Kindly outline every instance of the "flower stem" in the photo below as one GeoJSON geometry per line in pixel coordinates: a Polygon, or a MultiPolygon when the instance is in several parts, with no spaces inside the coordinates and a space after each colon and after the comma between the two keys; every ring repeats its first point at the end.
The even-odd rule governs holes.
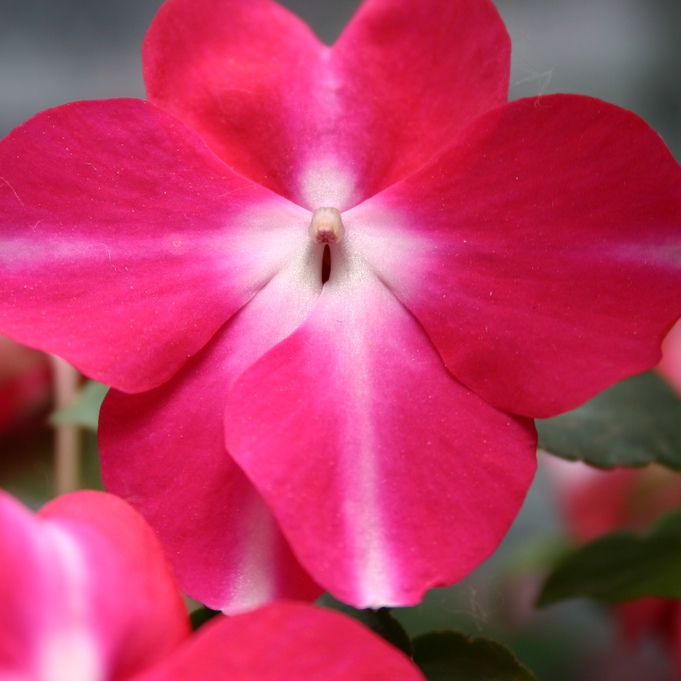
{"type": "MultiPolygon", "coordinates": [[[[57,496],[76,490],[79,485],[80,449],[80,430],[77,425],[55,425],[54,491],[57,496]]],[[[75,368],[59,357],[51,356],[54,375],[54,393],[55,409],[59,410],[75,401],[79,385],[80,375],[75,368]]]]}

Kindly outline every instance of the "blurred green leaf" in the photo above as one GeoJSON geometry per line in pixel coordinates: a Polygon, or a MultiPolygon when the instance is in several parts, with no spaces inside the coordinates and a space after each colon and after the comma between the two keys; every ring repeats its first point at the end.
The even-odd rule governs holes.
{"type": "Polygon", "coordinates": [[[520,664],[511,652],[505,646],[490,640],[473,638],[454,631],[428,633],[414,639],[414,660],[429,681],[536,681],[535,677],[527,668],[520,664]]]}
{"type": "Polygon", "coordinates": [[[73,403],[52,413],[50,417],[50,423],[55,426],[66,425],[73,425],[94,431],[97,431],[100,408],[109,387],[93,381],[88,381],[84,385],[73,403]]]}
{"type": "Polygon", "coordinates": [[[550,419],[541,419],[536,422],[539,438],[539,447],[552,454],[571,460],[580,460],[600,468],[612,468],[616,466],[639,467],[655,462],[676,470],[681,470],[681,401],[664,380],[651,371],[618,383],[575,410],[550,419]]]}
{"type": "Polygon", "coordinates": [[[195,631],[209,621],[215,617],[222,614],[221,612],[210,609],[206,607],[200,607],[190,612],[190,622],[192,631],[195,631]]]}
{"type": "Polygon", "coordinates": [[[672,598],[681,598],[681,509],[662,517],[644,535],[629,531],[620,531],[606,535],[574,551],[561,560],[547,579],[538,601],[540,607],[565,599],[576,597],[588,597],[607,602],[618,602],[648,596],[672,598]]]}

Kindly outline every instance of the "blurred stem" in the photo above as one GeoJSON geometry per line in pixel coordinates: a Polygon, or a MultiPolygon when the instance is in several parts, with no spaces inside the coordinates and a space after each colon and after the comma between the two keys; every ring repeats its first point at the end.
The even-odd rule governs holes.
{"type": "MultiPolygon", "coordinates": [[[[74,425],[57,425],[55,431],[54,488],[57,496],[76,490],[79,485],[80,451],[80,428],[74,425]]],[[[54,375],[54,393],[55,409],[60,409],[72,403],[76,398],[80,380],[80,373],[68,363],[60,358],[51,356],[54,375]]]]}

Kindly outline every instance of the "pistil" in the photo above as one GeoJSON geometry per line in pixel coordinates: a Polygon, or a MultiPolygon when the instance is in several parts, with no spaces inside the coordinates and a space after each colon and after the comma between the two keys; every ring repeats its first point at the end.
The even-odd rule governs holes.
{"type": "Polygon", "coordinates": [[[315,210],[312,217],[309,229],[310,236],[314,242],[321,244],[335,244],[340,242],[344,234],[344,227],[342,221],[340,212],[335,208],[331,207],[322,207],[315,210]]]}

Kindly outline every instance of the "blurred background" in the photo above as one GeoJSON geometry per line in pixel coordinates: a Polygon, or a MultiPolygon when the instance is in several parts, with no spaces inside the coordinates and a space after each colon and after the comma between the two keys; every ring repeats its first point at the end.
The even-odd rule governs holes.
{"type": "MultiPolygon", "coordinates": [[[[676,0],[495,0],[513,40],[514,52],[510,98],[555,92],[573,92],[593,95],[636,111],[660,132],[678,158],[681,154],[681,4],[676,0]]],[[[0,136],[36,112],[67,101],[118,96],[145,96],[139,66],[139,49],[144,33],[162,0],[0,0],[0,136]]],[[[303,17],[326,43],[333,42],[358,5],[358,0],[281,0],[284,4],[303,17]]]]}
{"type": "MultiPolygon", "coordinates": [[[[504,640],[542,681],[602,681],[667,680],[670,674],[653,640],[631,650],[617,643],[609,614],[588,603],[569,603],[535,613],[530,606],[540,578],[543,557],[563,534],[546,474],[541,472],[514,527],[498,553],[465,582],[450,589],[433,591],[422,606],[398,614],[412,632],[454,627],[478,635],[504,640]]],[[[677,0],[495,0],[508,28],[514,46],[510,98],[558,92],[588,93],[638,113],[660,133],[676,157],[681,161],[681,3],[677,0]]],[[[143,35],[162,0],[0,0],[0,138],[38,111],[73,100],[126,96],[145,97],[138,56],[143,35]]],[[[42,426],[47,405],[44,391],[27,408],[35,411],[21,429],[0,434],[0,485],[36,502],[49,493],[51,432],[42,426]]],[[[324,42],[332,43],[359,4],[358,0],[280,0],[310,23],[324,42]]],[[[95,438],[87,435],[90,474],[96,480],[95,438]]],[[[44,385],[45,367],[37,360],[38,385],[44,385]]]]}

